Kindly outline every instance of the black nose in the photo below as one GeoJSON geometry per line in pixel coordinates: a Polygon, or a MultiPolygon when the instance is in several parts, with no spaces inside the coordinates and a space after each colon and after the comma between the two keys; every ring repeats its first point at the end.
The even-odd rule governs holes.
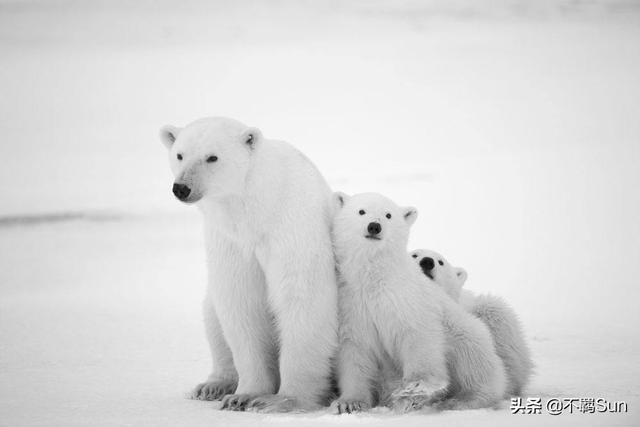
{"type": "Polygon", "coordinates": [[[379,223],[375,222],[372,222],[368,224],[367,230],[370,235],[376,235],[380,233],[381,231],[381,226],[379,223]]]}
{"type": "Polygon", "coordinates": [[[173,193],[178,199],[182,201],[186,200],[189,195],[191,191],[189,187],[187,185],[174,183],[173,188],[173,193]]]}
{"type": "Polygon", "coordinates": [[[424,272],[430,271],[434,268],[435,264],[433,258],[429,257],[425,257],[423,258],[422,258],[419,264],[424,272]]]}

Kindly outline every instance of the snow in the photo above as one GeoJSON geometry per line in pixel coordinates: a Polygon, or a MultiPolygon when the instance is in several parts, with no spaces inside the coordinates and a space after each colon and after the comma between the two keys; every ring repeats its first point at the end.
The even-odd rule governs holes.
{"type": "Polygon", "coordinates": [[[637,425],[640,400],[640,313],[637,308],[640,249],[640,78],[640,7],[631,1],[374,1],[186,3],[148,2],[9,1],[0,1],[0,159],[0,425],[305,425],[497,425],[502,424],[637,425]],[[469,271],[468,289],[502,295],[520,312],[532,345],[538,371],[526,395],[541,397],[599,397],[628,403],[628,414],[511,415],[506,401],[502,409],[398,415],[382,410],[356,416],[334,416],[324,412],[296,415],[266,415],[216,411],[216,403],[187,400],[184,395],[207,375],[209,362],[199,310],[206,276],[198,212],[172,200],[166,154],[156,135],[164,123],[180,125],[203,115],[229,115],[261,128],[265,135],[291,141],[313,159],[334,189],[348,192],[377,191],[420,209],[410,248],[431,247],[469,271]]]}

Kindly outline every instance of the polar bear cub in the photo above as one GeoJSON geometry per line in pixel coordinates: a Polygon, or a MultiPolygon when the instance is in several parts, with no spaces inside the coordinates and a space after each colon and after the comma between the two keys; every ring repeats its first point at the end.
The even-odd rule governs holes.
{"type": "Polygon", "coordinates": [[[533,364],[528,346],[525,340],[520,320],[515,312],[502,298],[491,295],[475,295],[467,290],[461,291],[467,278],[467,273],[463,268],[453,266],[439,253],[424,248],[411,252],[411,257],[415,259],[424,274],[431,279],[438,285],[455,301],[459,301],[467,310],[485,323],[489,328],[493,337],[496,350],[504,364],[507,376],[507,395],[512,396],[520,395],[527,384],[533,371],[533,364]]]}
{"type": "Polygon", "coordinates": [[[447,297],[441,289],[422,275],[406,255],[409,230],[417,215],[416,209],[409,207],[401,208],[384,196],[374,193],[365,193],[350,197],[342,193],[335,193],[336,212],[333,225],[333,242],[339,274],[339,329],[340,343],[337,366],[340,397],[331,405],[338,413],[357,411],[379,403],[402,409],[411,409],[444,397],[441,406],[452,408],[474,408],[491,406],[503,397],[505,385],[504,368],[493,347],[493,342],[487,327],[447,297]],[[377,383],[382,377],[385,384],[377,383]]]}

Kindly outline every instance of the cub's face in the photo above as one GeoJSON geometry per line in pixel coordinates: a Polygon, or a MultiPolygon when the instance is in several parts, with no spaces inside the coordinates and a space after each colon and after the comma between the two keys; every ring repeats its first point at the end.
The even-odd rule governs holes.
{"type": "Polygon", "coordinates": [[[412,207],[399,207],[391,200],[379,194],[373,193],[366,193],[349,196],[340,192],[334,193],[335,213],[333,228],[334,244],[339,251],[356,252],[367,255],[392,248],[405,251],[410,227],[414,222],[417,216],[417,210],[412,207]]]}
{"type": "Polygon", "coordinates": [[[196,203],[204,197],[217,197],[233,194],[239,194],[243,189],[253,149],[260,142],[261,136],[259,130],[244,125],[231,119],[219,118],[200,119],[184,128],[169,126],[162,127],[160,134],[161,141],[168,148],[170,165],[175,178],[172,188],[173,194],[181,201],[187,203],[196,203]]]}
{"type": "Polygon", "coordinates": [[[461,290],[467,278],[467,272],[462,268],[452,266],[440,253],[426,249],[420,249],[410,252],[410,256],[414,259],[424,274],[431,279],[456,301],[458,301],[461,290]]]}

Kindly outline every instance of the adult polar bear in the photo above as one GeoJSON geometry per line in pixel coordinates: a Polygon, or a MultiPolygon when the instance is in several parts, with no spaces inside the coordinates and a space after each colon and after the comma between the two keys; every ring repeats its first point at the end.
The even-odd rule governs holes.
{"type": "Polygon", "coordinates": [[[213,360],[213,370],[207,381],[194,389],[194,397],[205,400],[223,399],[223,409],[238,410],[250,409],[268,412],[315,408],[326,399],[329,388],[331,364],[337,345],[337,289],[334,257],[330,237],[332,214],[332,193],[316,167],[299,151],[287,143],[263,138],[259,130],[229,118],[202,118],[181,129],[166,125],[161,131],[161,140],[169,150],[171,169],[175,176],[173,191],[177,198],[186,203],[195,203],[203,213],[209,279],[204,305],[205,327],[213,360]]]}

